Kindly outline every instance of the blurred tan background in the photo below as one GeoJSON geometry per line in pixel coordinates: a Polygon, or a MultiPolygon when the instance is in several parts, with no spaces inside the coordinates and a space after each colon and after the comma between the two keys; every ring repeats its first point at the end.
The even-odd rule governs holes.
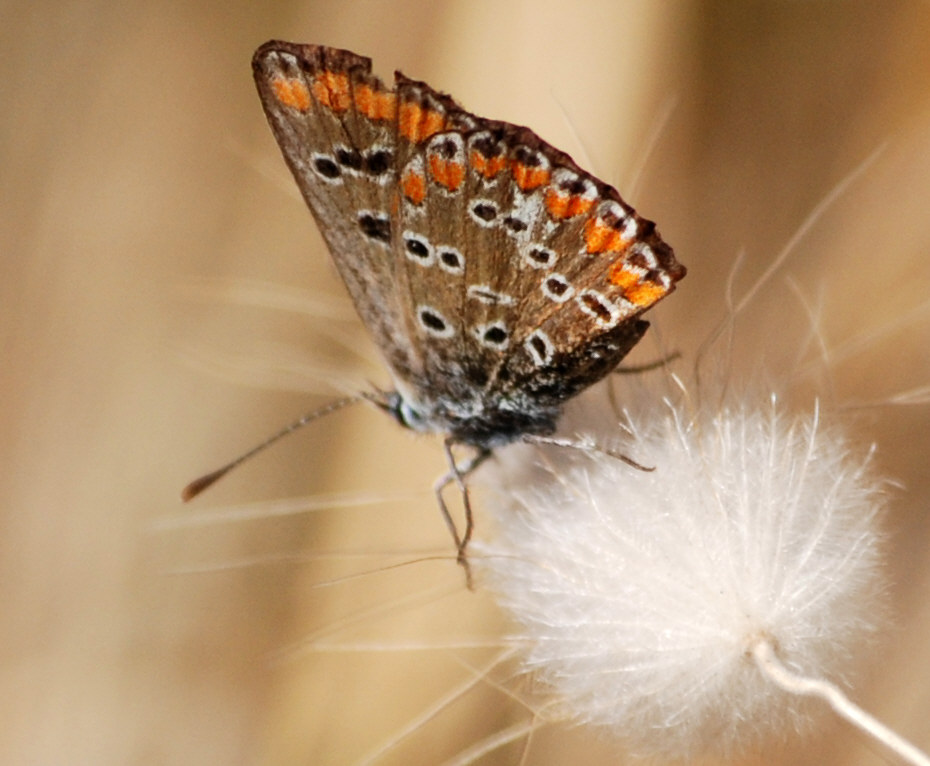
{"type": "MultiPolygon", "coordinates": [[[[524,123],[605,178],[659,228],[691,271],[677,293],[652,314],[658,337],[690,359],[724,312],[725,282],[741,253],[736,295],[758,277],[818,203],[882,143],[887,148],[819,222],[740,320],[729,376],[779,381],[791,370],[791,391],[805,407],[816,393],[865,443],[877,441],[880,466],[905,487],[893,496],[888,521],[896,625],[874,655],[855,697],[924,748],[930,748],[930,404],[848,408],[882,402],[930,384],[930,6],[921,2],[369,2],[6,3],[0,25],[0,281],[2,513],[0,536],[0,761],[12,764],[337,764],[357,762],[436,706],[437,712],[383,757],[382,763],[440,763],[529,715],[513,698],[478,679],[504,629],[484,595],[465,592],[428,487],[443,468],[438,444],[414,439],[367,407],[330,416],[246,465],[188,508],[178,506],[183,483],[248,448],[289,419],[368,379],[386,383],[268,131],[250,78],[250,53],[268,38],[325,43],[369,55],[384,78],[396,67],[449,93],[478,114],[524,123]],[[336,492],[360,504],[296,514],[270,501],[336,492]],[[280,309],[291,299],[309,306],[306,315],[280,309]],[[433,552],[441,559],[383,570],[433,552]],[[664,113],[669,115],[645,164],[644,157],[664,113]],[[312,639],[315,649],[288,651],[312,639]]],[[[818,736],[744,759],[753,764],[878,764],[845,727],[828,724],[818,736]]],[[[527,763],[617,763],[609,743],[554,726],[534,735],[527,763]]],[[[485,755],[481,764],[516,763],[523,742],[485,755]]],[[[653,360],[661,347],[652,338],[630,360],[653,360]]]]}

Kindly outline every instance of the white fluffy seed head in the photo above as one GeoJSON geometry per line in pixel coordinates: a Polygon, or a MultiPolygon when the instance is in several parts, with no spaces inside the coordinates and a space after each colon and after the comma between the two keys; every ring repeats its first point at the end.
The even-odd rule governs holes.
{"type": "Polygon", "coordinates": [[[677,758],[737,751],[770,733],[791,734],[808,719],[809,706],[766,682],[746,652],[759,637],[769,641],[785,665],[799,673],[843,680],[856,649],[882,618],[883,589],[879,572],[880,544],[876,517],[882,498],[881,487],[870,474],[868,450],[852,450],[840,435],[820,424],[816,413],[793,420],[781,414],[774,398],[757,410],[744,407],[686,416],[673,406],[647,414],[626,413],[631,437],[621,449],[656,469],[645,473],[606,455],[577,457],[571,449],[546,450],[560,467],[514,493],[517,503],[496,510],[494,532],[474,552],[486,582],[520,627],[513,639],[528,647],[524,664],[550,687],[561,717],[609,728],[635,755],[677,758]]]}

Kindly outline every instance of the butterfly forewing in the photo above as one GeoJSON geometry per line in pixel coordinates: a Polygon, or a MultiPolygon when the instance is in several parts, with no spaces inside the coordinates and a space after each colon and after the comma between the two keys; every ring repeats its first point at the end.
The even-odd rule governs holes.
{"type": "Polygon", "coordinates": [[[318,46],[272,42],[257,50],[252,64],[262,103],[276,139],[325,240],[343,280],[374,338],[392,366],[409,367],[414,364],[414,351],[396,331],[403,323],[405,309],[398,297],[390,209],[396,194],[396,98],[370,71],[371,60],[345,51],[318,46]],[[370,116],[361,115],[358,104],[363,104],[370,116]]]}

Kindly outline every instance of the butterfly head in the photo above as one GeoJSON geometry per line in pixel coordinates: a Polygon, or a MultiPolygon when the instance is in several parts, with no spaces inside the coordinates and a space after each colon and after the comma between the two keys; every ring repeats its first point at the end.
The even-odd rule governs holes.
{"type": "Polygon", "coordinates": [[[415,407],[397,391],[383,391],[379,390],[371,394],[367,394],[366,398],[391,416],[401,425],[415,431],[427,431],[434,430],[428,425],[428,420],[421,410],[415,407]]]}

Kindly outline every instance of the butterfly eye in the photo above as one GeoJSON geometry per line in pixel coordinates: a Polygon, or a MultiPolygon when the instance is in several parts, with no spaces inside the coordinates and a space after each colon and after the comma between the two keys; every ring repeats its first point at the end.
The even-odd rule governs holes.
{"type": "Polygon", "coordinates": [[[424,416],[405,401],[401,400],[398,406],[392,413],[396,418],[400,424],[413,430],[423,430],[424,416]]]}

